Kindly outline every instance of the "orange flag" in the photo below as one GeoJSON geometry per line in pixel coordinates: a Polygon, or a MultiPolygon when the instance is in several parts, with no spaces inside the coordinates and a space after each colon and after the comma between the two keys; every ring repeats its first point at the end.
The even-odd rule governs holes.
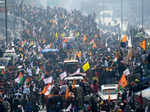
{"type": "Polygon", "coordinates": [[[127,35],[124,35],[121,40],[121,42],[127,42],[127,35]]]}
{"type": "Polygon", "coordinates": [[[143,41],[139,43],[140,47],[144,49],[145,51],[146,49],[146,41],[144,39],[143,41]]]}
{"type": "Polygon", "coordinates": [[[87,39],[86,35],[84,35],[83,37],[83,41],[84,43],[87,39]]]}
{"type": "Polygon", "coordinates": [[[43,92],[42,90],[41,94],[45,94],[48,90],[48,89],[50,86],[50,84],[48,84],[48,85],[44,87],[43,92]]]}
{"type": "Polygon", "coordinates": [[[67,86],[65,94],[65,99],[68,99],[69,97],[69,88],[67,86]]]}
{"type": "Polygon", "coordinates": [[[94,42],[92,47],[95,48],[97,48],[97,46],[95,42],[94,42]]]}
{"type": "Polygon", "coordinates": [[[66,43],[67,43],[69,39],[65,38],[64,41],[66,43]]]}
{"type": "Polygon", "coordinates": [[[76,53],[76,55],[79,59],[82,55],[82,52],[80,51],[76,53]]]}
{"type": "Polygon", "coordinates": [[[3,75],[7,74],[6,73],[3,68],[1,71],[2,76],[3,75]]]}
{"type": "Polygon", "coordinates": [[[118,85],[119,85],[123,88],[125,88],[128,84],[128,83],[124,74],[123,74],[120,80],[118,85]]]}

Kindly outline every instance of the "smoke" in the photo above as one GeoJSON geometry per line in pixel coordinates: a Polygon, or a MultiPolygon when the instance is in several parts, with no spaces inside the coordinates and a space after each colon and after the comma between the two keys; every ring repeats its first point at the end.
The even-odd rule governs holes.
{"type": "Polygon", "coordinates": [[[58,7],[62,7],[68,10],[70,10],[75,9],[80,10],[84,12],[91,12],[97,8],[98,8],[98,6],[101,1],[102,0],[40,0],[40,5],[41,3],[42,7],[46,8],[47,6],[48,5],[52,7],[56,7],[54,6],[58,7]]]}
{"type": "Polygon", "coordinates": [[[47,7],[47,0],[41,0],[39,1],[42,6],[42,7],[46,9],[47,7]]]}

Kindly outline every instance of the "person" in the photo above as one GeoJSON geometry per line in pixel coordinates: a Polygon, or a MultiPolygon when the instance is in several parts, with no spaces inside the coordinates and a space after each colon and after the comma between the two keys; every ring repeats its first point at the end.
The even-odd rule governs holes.
{"type": "Polygon", "coordinates": [[[25,112],[32,112],[32,106],[28,98],[26,105],[25,106],[25,112]]]}
{"type": "Polygon", "coordinates": [[[33,106],[32,111],[33,112],[39,112],[40,110],[40,108],[37,104],[33,104],[32,108],[33,106]]]}
{"type": "Polygon", "coordinates": [[[45,95],[43,94],[41,94],[41,101],[42,109],[44,109],[45,105],[45,95]]]}
{"type": "Polygon", "coordinates": [[[7,112],[7,111],[3,103],[3,101],[1,97],[0,100],[0,112],[7,112]]]}
{"type": "Polygon", "coordinates": [[[11,110],[10,104],[7,100],[7,98],[5,98],[3,102],[4,107],[7,111],[5,112],[10,112],[11,110]]]}

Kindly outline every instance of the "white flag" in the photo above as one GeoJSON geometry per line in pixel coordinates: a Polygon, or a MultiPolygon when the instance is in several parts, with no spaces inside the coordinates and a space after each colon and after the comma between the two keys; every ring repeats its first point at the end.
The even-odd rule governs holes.
{"type": "Polygon", "coordinates": [[[72,108],[72,104],[71,104],[67,107],[66,112],[70,112],[71,108],[72,108]]]}
{"type": "Polygon", "coordinates": [[[131,73],[130,72],[128,68],[122,73],[126,76],[127,76],[131,73]]]}
{"type": "Polygon", "coordinates": [[[43,80],[45,84],[52,83],[53,79],[51,76],[43,80]]]}
{"type": "Polygon", "coordinates": [[[66,74],[68,73],[64,72],[60,74],[60,79],[62,80],[68,75],[66,74]]]}
{"type": "Polygon", "coordinates": [[[50,85],[47,90],[44,94],[45,95],[49,95],[50,94],[52,89],[53,89],[54,85],[50,85]]]}
{"type": "Polygon", "coordinates": [[[82,73],[80,72],[80,68],[78,68],[77,71],[72,74],[68,75],[70,76],[79,75],[86,76],[86,73],[82,73]]]}

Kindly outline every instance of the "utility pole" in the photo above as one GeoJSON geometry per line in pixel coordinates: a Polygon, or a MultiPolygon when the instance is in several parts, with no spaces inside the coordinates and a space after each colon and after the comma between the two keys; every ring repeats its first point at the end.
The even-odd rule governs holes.
{"type": "Polygon", "coordinates": [[[6,43],[5,47],[7,47],[8,42],[8,38],[7,27],[7,0],[5,0],[5,35],[6,41],[5,45],[6,43]]]}

